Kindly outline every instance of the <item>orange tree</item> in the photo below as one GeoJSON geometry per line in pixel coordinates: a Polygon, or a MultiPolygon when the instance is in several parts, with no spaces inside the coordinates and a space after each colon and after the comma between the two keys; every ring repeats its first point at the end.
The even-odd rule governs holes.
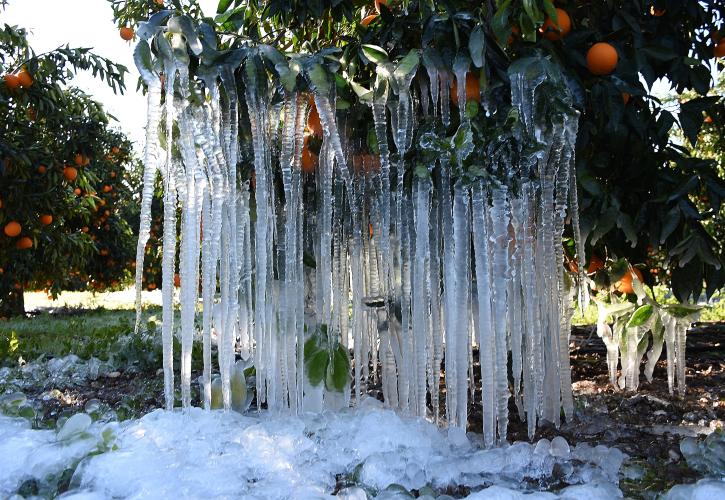
{"type": "MultiPolygon", "coordinates": [[[[424,68],[453,75],[456,60],[472,61],[466,85],[471,118],[478,123],[473,137],[483,149],[494,131],[482,129],[511,104],[507,68],[518,59],[531,56],[551,59],[561,69],[580,115],[576,162],[582,229],[587,245],[587,262],[594,256],[612,262],[624,258],[643,269],[644,282],[669,284],[679,299],[698,298],[704,289],[709,296],[725,284],[723,243],[707,231],[708,222],[719,215],[725,184],[712,160],[691,155],[685,146],[670,139],[673,128],[680,127],[687,141],[695,142],[706,115],[717,123],[724,116],[722,96],[707,95],[712,85],[711,66],[723,67],[718,57],[725,57],[725,6],[720,0],[440,0],[392,0],[386,1],[332,0],[220,0],[215,18],[203,18],[196,0],[110,0],[123,38],[131,37],[139,21],[165,22],[163,15],[150,17],[164,9],[189,17],[184,37],[201,39],[205,52],[199,57],[189,51],[192,72],[209,59],[207,46],[224,53],[251,45],[267,44],[262,56],[266,69],[281,79],[290,77],[286,61],[298,54],[319,54],[324,70],[336,79],[339,112],[346,114],[365,149],[376,151],[368,100],[379,60],[399,61],[413,50],[420,55],[424,68]],[[663,79],[676,92],[690,91],[695,94],[674,113],[648,92],[656,80],[663,79]],[[661,265],[662,273],[648,272],[661,265]],[[485,104],[486,118],[478,108],[485,104]]],[[[597,281],[604,287],[621,279],[626,268],[618,265],[597,272],[597,281]]],[[[282,83],[304,91],[310,83],[300,76],[282,83]]],[[[413,88],[426,87],[427,72],[418,70],[413,88]]],[[[439,134],[451,135],[458,125],[456,113],[452,113],[451,126],[439,134]]],[[[425,153],[414,144],[408,153],[412,159],[425,153]]],[[[315,140],[310,140],[308,155],[317,153],[315,140]]],[[[244,162],[238,168],[242,175],[248,175],[244,162]]],[[[564,245],[570,255],[573,245],[564,245]]]]}
{"type": "Polygon", "coordinates": [[[66,46],[43,54],[36,54],[28,44],[25,30],[5,25],[0,34],[0,205],[0,317],[23,312],[23,290],[28,289],[45,289],[54,294],[65,288],[85,289],[111,285],[124,278],[133,247],[133,233],[125,220],[118,215],[118,207],[130,198],[130,191],[124,179],[130,158],[131,145],[124,135],[110,128],[108,116],[101,105],[67,82],[77,70],[89,70],[116,90],[123,90],[123,75],[126,69],[85,49],[72,49],[66,46]]]}

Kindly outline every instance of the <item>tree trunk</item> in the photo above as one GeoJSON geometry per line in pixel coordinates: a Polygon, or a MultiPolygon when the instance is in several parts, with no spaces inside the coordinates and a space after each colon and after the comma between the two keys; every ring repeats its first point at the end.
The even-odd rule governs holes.
{"type": "Polygon", "coordinates": [[[0,291],[0,317],[9,317],[23,315],[25,314],[24,303],[24,295],[22,287],[20,290],[12,288],[14,289],[0,291]]]}

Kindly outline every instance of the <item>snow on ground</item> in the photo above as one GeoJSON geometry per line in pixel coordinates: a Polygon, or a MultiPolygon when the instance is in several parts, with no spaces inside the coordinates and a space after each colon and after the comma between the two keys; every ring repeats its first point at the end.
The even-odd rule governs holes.
{"type": "Polygon", "coordinates": [[[424,420],[400,417],[370,398],[357,409],[296,417],[252,413],[248,415],[193,409],[186,413],[157,410],[137,420],[106,424],[94,423],[84,432],[64,432],[77,438],[58,441],[54,431],[31,430],[17,419],[0,418],[0,496],[12,493],[29,474],[41,479],[48,474],[58,474],[79,459],[105,445],[102,451],[81,461],[70,483],[74,489],[63,498],[328,498],[340,483],[352,485],[338,494],[349,499],[366,498],[363,488],[379,498],[405,498],[403,489],[420,489],[428,486],[439,492],[447,487],[465,486],[477,491],[468,498],[483,499],[585,498],[591,500],[622,497],[616,485],[619,468],[625,456],[617,449],[579,444],[571,450],[563,439],[543,440],[535,444],[519,443],[490,450],[481,449],[479,435],[443,430],[424,420]],[[542,485],[562,483],[571,485],[556,493],[536,492],[542,485]]]}

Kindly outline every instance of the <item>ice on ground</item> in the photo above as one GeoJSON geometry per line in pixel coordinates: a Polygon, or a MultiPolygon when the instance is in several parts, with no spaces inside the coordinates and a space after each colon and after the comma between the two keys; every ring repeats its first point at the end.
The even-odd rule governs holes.
{"type": "Polygon", "coordinates": [[[80,414],[69,419],[70,425],[62,427],[58,433],[53,430],[33,430],[27,420],[20,418],[12,418],[0,415],[0,497],[5,498],[14,493],[25,480],[32,479],[47,481],[51,478],[59,476],[62,472],[93,452],[99,450],[99,440],[103,431],[98,423],[88,428],[87,414],[80,414]]]}
{"type": "Polygon", "coordinates": [[[702,479],[693,484],[687,485],[677,485],[670,489],[668,493],[663,496],[664,500],[709,500],[725,498],[725,481],[714,479],[702,479]]]}
{"type": "Polygon", "coordinates": [[[292,416],[273,416],[268,413],[243,415],[234,412],[206,411],[192,407],[188,412],[156,410],[140,419],[120,424],[115,442],[117,450],[90,457],[81,463],[71,483],[78,488],[75,498],[190,498],[207,497],[295,498],[328,497],[340,483],[351,485],[341,491],[347,498],[358,498],[362,492],[356,486],[383,497],[402,497],[397,488],[418,489],[429,486],[438,491],[448,486],[466,486],[479,491],[470,498],[615,498],[621,495],[616,485],[618,469],[623,457],[622,453],[605,447],[576,446],[571,449],[571,461],[538,451],[536,445],[521,442],[490,450],[480,449],[480,436],[470,434],[467,439],[450,439],[447,432],[424,420],[401,417],[391,411],[369,404],[341,412],[292,416]],[[568,487],[556,494],[522,490],[523,484],[547,484],[557,463],[568,487]]]}

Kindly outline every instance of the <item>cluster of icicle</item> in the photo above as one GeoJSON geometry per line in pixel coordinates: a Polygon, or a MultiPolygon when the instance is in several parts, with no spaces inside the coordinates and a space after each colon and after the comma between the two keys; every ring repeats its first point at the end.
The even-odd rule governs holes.
{"type": "MultiPolygon", "coordinates": [[[[511,396],[532,435],[540,418],[559,424],[562,407],[568,420],[573,414],[568,348],[571,294],[561,266],[561,238],[567,216],[577,220],[573,155],[578,113],[562,114],[559,121],[544,127],[536,113],[542,79],[512,73],[512,102],[522,116],[526,135],[544,146],[523,165],[511,165],[506,157],[488,158],[502,168],[523,172],[518,189],[482,179],[471,185],[454,178],[445,158],[429,166],[441,175],[415,178],[410,193],[403,186],[403,153],[411,147],[419,115],[435,115],[447,123],[450,116],[447,76],[429,72],[426,86],[412,88],[413,73],[398,81],[397,92],[378,92],[371,106],[380,154],[366,174],[354,169],[343,118],[337,119],[333,93],[312,92],[325,131],[312,193],[300,166],[310,94],[287,92],[273,104],[272,92],[282,92],[248,62],[242,71],[245,94],[239,98],[231,69],[203,76],[209,99],[190,101],[188,68],[167,62],[165,87],[150,71],[143,75],[148,86],[148,118],[143,197],[137,261],[137,290],[140,297],[143,256],[149,233],[151,196],[158,170],[164,180],[163,290],[163,349],[166,407],[174,407],[173,335],[180,336],[182,407],[191,405],[191,357],[196,317],[200,315],[203,334],[203,405],[211,407],[212,334],[216,335],[224,408],[230,408],[230,380],[237,356],[255,364],[257,406],[291,413],[340,406],[341,396],[312,387],[306,379],[303,349],[306,336],[324,323],[331,340],[350,348],[354,362],[351,394],[342,394],[342,404],[360,400],[371,385],[380,383],[386,404],[404,413],[438,420],[441,412],[448,425],[465,429],[477,379],[481,380],[484,439],[488,447],[506,438],[511,396]],[[253,148],[254,188],[238,177],[240,106],[245,107],[253,148]],[[174,326],[177,207],[180,211],[180,325],[174,326]],[[480,350],[480,374],[474,374],[474,347],[480,350]],[[283,190],[273,188],[274,171],[281,172],[283,190]],[[165,152],[161,148],[158,130],[165,132],[165,152]],[[315,265],[308,265],[303,255],[314,256],[315,265]],[[445,397],[438,386],[445,373],[445,397]]],[[[460,108],[465,110],[465,72],[457,78],[460,108]]]]}

